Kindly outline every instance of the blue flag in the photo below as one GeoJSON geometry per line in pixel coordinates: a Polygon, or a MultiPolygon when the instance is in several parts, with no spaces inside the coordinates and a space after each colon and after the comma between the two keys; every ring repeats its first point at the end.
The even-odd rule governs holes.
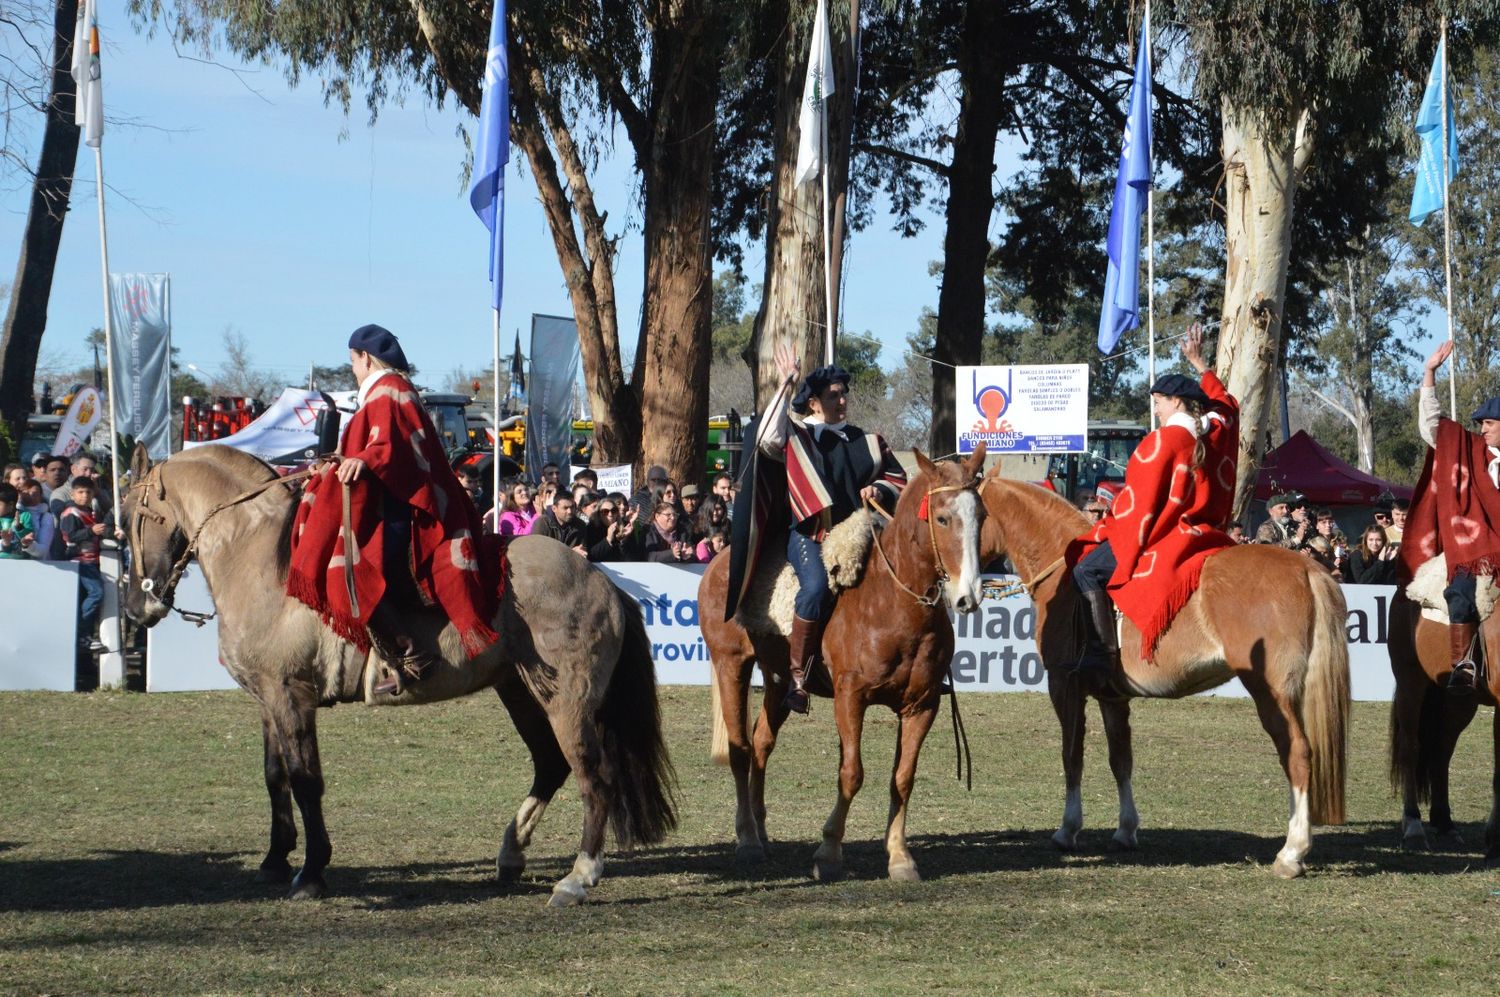
{"type": "Polygon", "coordinates": [[[490,233],[489,275],[492,286],[492,307],[498,311],[501,305],[503,282],[504,171],[509,158],[509,91],[505,1],[494,0],[493,18],[485,64],[484,81],[473,181],[469,194],[471,206],[490,233]]]}
{"type": "Polygon", "coordinates": [[[1151,70],[1149,38],[1142,37],[1139,43],[1135,74],[1131,91],[1107,243],[1108,261],[1103,304],[1097,343],[1101,352],[1111,352],[1125,331],[1139,326],[1139,264],[1141,244],[1141,219],[1152,183],[1151,70]]]}
{"type": "MultiPolygon", "coordinates": [[[[1430,213],[1442,209],[1446,184],[1443,169],[1442,137],[1444,129],[1443,71],[1444,44],[1441,40],[1429,76],[1416,123],[1421,149],[1409,218],[1412,223],[1420,225],[1430,213]]],[[[1454,119],[1452,93],[1449,89],[1446,103],[1446,128],[1449,140],[1447,181],[1457,176],[1458,169],[1458,148],[1454,119]]]]}

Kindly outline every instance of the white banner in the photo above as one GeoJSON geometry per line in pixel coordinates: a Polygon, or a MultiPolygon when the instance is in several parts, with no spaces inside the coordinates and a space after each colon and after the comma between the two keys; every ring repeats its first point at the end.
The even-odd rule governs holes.
{"type": "Polygon", "coordinates": [[[598,477],[598,490],[602,493],[620,492],[628,497],[632,494],[632,477],[630,464],[589,467],[574,465],[570,467],[573,480],[584,470],[592,470],[598,477]]]}
{"type": "Polygon", "coordinates": [[[4,623],[0,627],[0,691],[37,690],[72,691],[75,687],[75,640],[79,602],[78,568],[77,563],[0,559],[0,591],[8,593],[4,623]]]}
{"type": "Polygon", "coordinates": [[[955,390],[957,453],[971,454],[979,441],[985,442],[989,453],[1081,453],[1087,449],[1088,397],[1088,365],[961,366],[956,369],[955,390]]]}
{"type": "Polygon", "coordinates": [[[74,394],[51,450],[51,454],[72,457],[82,446],[103,419],[103,402],[99,391],[91,386],[83,386],[74,394]]]}
{"type": "MultiPolygon", "coordinates": [[[[284,389],[280,397],[259,417],[239,431],[219,440],[183,443],[185,449],[212,443],[234,447],[269,461],[292,457],[303,458],[315,455],[317,448],[316,423],[317,415],[325,406],[319,392],[289,387],[284,389]]],[[[353,407],[354,392],[332,392],[331,396],[341,408],[341,423],[347,423],[350,414],[342,409],[353,407]]]]}

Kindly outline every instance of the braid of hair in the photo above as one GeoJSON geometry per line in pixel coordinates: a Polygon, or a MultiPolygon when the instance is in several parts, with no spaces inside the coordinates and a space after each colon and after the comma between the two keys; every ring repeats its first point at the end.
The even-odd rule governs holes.
{"type": "Polygon", "coordinates": [[[1195,400],[1184,399],[1184,409],[1194,420],[1195,445],[1191,468],[1195,470],[1201,467],[1206,457],[1206,447],[1202,437],[1205,431],[1204,409],[1201,403],[1195,400]]]}

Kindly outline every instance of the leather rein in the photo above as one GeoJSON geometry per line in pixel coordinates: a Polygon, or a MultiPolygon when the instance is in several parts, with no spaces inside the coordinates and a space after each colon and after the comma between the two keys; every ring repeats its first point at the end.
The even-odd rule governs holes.
{"type": "MultiPolygon", "coordinates": [[[[324,460],[320,459],[304,470],[263,482],[213,507],[194,530],[185,548],[175,561],[165,581],[158,587],[154,579],[148,576],[140,578],[140,589],[198,627],[215,618],[218,612],[202,613],[178,608],[172,603],[175,590],[188,564],[195,555],[203,532],[216,515],[257,497],[279,485],[289,485],[308,478],[321,471],[324,460]]],[[[131,528],[132,553],[142,546],[141,525],[147,519],[164,528],[167,524],[166,516],[149,506],[152,493],[165,502],[165,488],[160,476],[161,464],[152,467],[142,482],[131,485],[129,492],[140,494],[131,528]]],[[[176,533],[184,532],[175,523],[171,529],[176,533]]]]}
{"type": "MultiPolygon", "coordinates": [[[[1028,581],[1022,580],[998,587],[987,594],[996,599],[1002,599],[1012,595],[1024,593],[1034,601],[1036,589],[1052,575],[1066,564],[1066,557],[1059,557],[1043,568],[1028,581]]],[[[977,491],[981,494],[994,478],[986,476],[979,485],[977,491]]]]}
{"type": "MultiPolygon", "coordinates": [[[[927,523],[931,548],[937,570],[935,579],[923,593],[919,594],[901,581],[882,545],[879,531],[875,531],[872,536],[875,548],[888,573],[897,586],[919,604],[930,608],[936,606],[943,596],[943,587],[950,577],[936,540],[935,530],[928,514],[920,517],[927,523]]],[[[973,491],[977,493],[981,483],[977,474],[972,480],[963,484],[938,486],[927,490],[921,505],[923,511],[930,510],[932,496],[946,492],[973,491]]],[[[865,498],[865,504],[889,522],[895,518],[871,498],[865,498]]]]}

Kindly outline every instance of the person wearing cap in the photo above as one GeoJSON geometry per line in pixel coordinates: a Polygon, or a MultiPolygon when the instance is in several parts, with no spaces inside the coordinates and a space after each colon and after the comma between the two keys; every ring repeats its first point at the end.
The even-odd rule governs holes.
{"type": "Polygon", "coordinates": [[[1480,624],[1477,602],[1477,577],[1492,574],[1500,563],[1500,398],[1487,399],[1469,417],[1477,432],[1442,416],[1436,390],[1436,370],[1452,354],[1452,340],[1441,343],[1426,361],[1419,396],[1419,430],[1430,448],[1405,521],[1398,556],[1403,584],[1429,559],[1444,554],[1448,583],[1444,593],[1448,611],[1452,669],[1446,686],[1457,695],[1471,695],[1479,685],[1482,660],[1475,657],[1480,624]]]}
{"type": "Polygon", "coordinates": [[[1113,672],[1119,655],[1114,600],[1141,631],[1143,656],[1149,658],[1161,633],[1195,587],[1203,559],[1216,550],[1233,546],[1233,541],[1216,527],[1231,518],[1238,445],[1238,404],[1202,358],[1202,326],[1196,323],[1187,332],[1181,352],[1200,377],[1199,382],[1180,374],[1163,374],[1150,388],[1158,428],[1143,439],[1127,464],[1124,487],[1103,518],[1069,547],[1068,558],[1078,590],[1086,602],[1088,629],[1077,671],[1101,677],[1113,672]]]}
{"type": "Polygon", "coordinates": [[[465,651],[472,657],[499,638],[490,627],[496,604],[495,580],[486,576],[476,547],[481,531],[477,509],[453,473],[434,426],[408,376],[409,365],[396,335],[375,324],[358,328],[349,339],[351,365],[358,384],[358,407],[345,432],[336,463],[308,482],[293,527],[288,592],[317,611],[335,631],[364,650],[373,645],[392,670],[375,691],[398,695],[440,657],[438,648],[417,637],[408,620],[432,603],[440,607],[456,628],[465,651]],[[345,536],[352,536],[358,555],[350,559],[344,548],[345,536]]]}
{"type": "Polygon", "coordinates": [[[689,542],[695,545],[705,537],[707,533],[700,529],[699,519],[703,501],[703,491],[695,482],[681,486],[678,496],[678,501],[681,508],[682,531],[689,542]]]}
{"type": "MultiPolygon", "coordinates": [[[[890,512],[906,483],[906,473],[881,435],[854,428],[847,419],[849,373],[835,364],[817,368],[803,379],[789,404],[787,390],[777,395],[777,408],[766,412],[766,426],[758,441],[761,454],[785,464],[791,525],[787,542],[787,557],[799,580],[789,644],[792,684],[783,702],[789,710],[807,713],[806,675],[821,657],[821,632],[834,603],[822,558],[822,543],[829,530],[859,510],[865,502],[877,502],[890,512]],[[802,417],[800,422],[790,418],[788,408],[802,417]]],[[[787,344],[776,345],[776,367],[788,387],[800,374],[800,362],[787,344]]]]}
{"type": "Polygon", "coordinates": [[[670,479],[666,469],[660,465],[652,465],[647,469],[645,482],[631,497],[629,505],[640,517],[649,518],[657,501],[655,489],[668,483],[670,479]]]}
{"type": "Polygon", "coordinates": [[[1305,508],[1305,497],[1295,492],[1272,495],[1266,505],[1268,518],[1258,526],[1254,542],[1259,544],[1280,546],[1292,550],[1301,550],[1314,532],[1304,512],[1300,519],[1294,515],[1295,509],[1305,508]]]}

